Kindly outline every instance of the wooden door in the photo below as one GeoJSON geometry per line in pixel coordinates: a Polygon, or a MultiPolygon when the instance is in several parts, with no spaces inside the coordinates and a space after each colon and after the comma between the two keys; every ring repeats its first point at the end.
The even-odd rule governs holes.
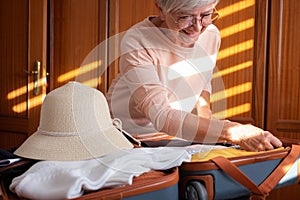
{"type": "Polygon", "coordinates": [[[299,25],[300,27],[300,2],[297,0],[290,0],[286,1],[282,0],[272,0],[271,5],[270,32],[270,47],[269,66],[268,99],[267,106],[268,104],[267,119],[268,117],[267,127],[277,134],[286,137],[300,139],[300,88],[299,90],[300,82],[300,40],[299,36],[300,32],[299,25]]]}
{"type": "Polygon", "coordinates": [[[39,119],[41,104],[46,92],[45,86],[46,64],[47,6],[47,0],[0,0],[0,7],[0,70],[1,87],[0,94],[0,148],[6,149],[19,146],[28,136],[36,130],[39,123],[39,119]],[[35,66],[40,66],[39,74],[35,74],[35,66]]]}
{"type": "Polygon", "coordinates": [[[106,80],[107,72],[106,73],[107,46],[106,42],[107,37],[108,23],[107,13],[108,5],[108,0],[50,0],[50,24],[49,47],[49,68],[50,73],[49,77],[50,81],[49,90],[52,90],[70,81],[77,81],[82,83],[91,87],[97,88],[105,94],[107,86],[106,80]]]}

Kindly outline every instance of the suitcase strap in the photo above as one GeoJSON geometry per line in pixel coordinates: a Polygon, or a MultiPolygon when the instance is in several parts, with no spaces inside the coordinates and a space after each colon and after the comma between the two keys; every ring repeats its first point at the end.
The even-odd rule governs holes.
{"type": "Polygon", "coordinates": [[[244,186],[254,194],[254,196],[260,197],[260,199],[265,199],[268,195],[268,194],[278,183],[282,178],[289,170],[292,166],[293,165],[290,164],[295,162],[299,156],[300,152],[300,145],[292,145],[291,150],[272,173],[258,186],[246,175],[234,164],[229,160],[223,156],[219,156],[211,159],[217,166],[229,175],[238,182],[244,186]]]}

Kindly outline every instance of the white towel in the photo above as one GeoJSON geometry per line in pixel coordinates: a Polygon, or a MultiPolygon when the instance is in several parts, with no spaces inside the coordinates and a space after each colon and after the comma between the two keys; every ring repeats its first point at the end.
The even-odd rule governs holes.
{"type": "Polygon", "coordinates": [[[159,148],[137,148],[130,150],[121,152],[111,155],[89,160],[81,161],[41,161],[35,164],[23,174],[13,179],[9,189],[14,192],[19,196],[31,199],[61,199],[80,197],[84,191],[95,190],[106,187],[115,187],[128,184],[132,184],[133,177],[138,176],[153,169],[154,170],[163,170],[172,168],[181,165],[182,162],[190,162],[191,156],[186,147],[161,147],[159,148]]]}

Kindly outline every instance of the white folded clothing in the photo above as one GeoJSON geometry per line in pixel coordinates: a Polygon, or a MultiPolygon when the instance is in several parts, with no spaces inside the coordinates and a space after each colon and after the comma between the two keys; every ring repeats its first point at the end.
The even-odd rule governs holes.
{"type": "Polygon", "coordinates": [[[186,147],[161,147],[157,148],[136,148],[120,152],[115,154],[89,160],[77,161],[41,161],[36,163],[23,174],[13,179],[9,189],[18,195],[18,196],[30,199],[37,199],[41,200],[46,199],[62,199],[79,197],[86,191],[90,191],[108,187],[116,187],[129,184],[132,184],[133,178],[151,170],[163,170],[172,168],[181,165],[182,162],[190,162],[191,156],[186,147]]]}

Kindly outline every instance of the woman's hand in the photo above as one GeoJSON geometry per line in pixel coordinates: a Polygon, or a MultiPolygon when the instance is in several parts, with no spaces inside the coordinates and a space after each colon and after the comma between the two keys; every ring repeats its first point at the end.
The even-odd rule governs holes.
{"type": "Polygon", "coordinates": [[[233,143],[240,145],[243,149],[251,151],[260,151],[269,150],[280,147],[282,146],[282,142],[277,138],[267,131],[265,131],[259,128],[249,124],[245,125],[233,122],[228,122],[231,124],[228,128],[227,130],[229,134],[229,140],[233,143]]]}

